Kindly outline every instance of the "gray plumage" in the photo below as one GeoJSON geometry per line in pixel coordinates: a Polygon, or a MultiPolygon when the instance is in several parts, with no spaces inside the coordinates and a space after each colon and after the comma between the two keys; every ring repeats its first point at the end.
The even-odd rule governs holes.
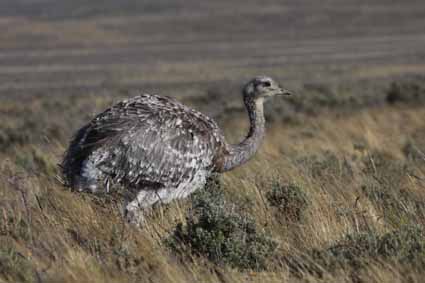
{"type": "Polygon", "coordinates": [[[213,120],[203,114],[184,105],[172,98],[145,94],[120,102],[96,116],[93,120],[79,130],[72,140],[62,163],[63,174],[68,185],[77,190],[100,191],[109,191],[110,186],[119,184],[126,188],[138,191],[136,198],[125,207],[130,221],[140,224],[142,216],[139,212],[141,207],[147,207],[159,201],[168,202],[173,199],[185,197],[205,184],[207,178],[211,173],[228,171],[248,161],[258,149],[265,132],[263,106],[264,100],[277,94],[289,94],[271,79],[263,76],[254,78],[243,89],[243,96],[250,120],[250,130],[244,141],[236,145],[227,144],[221,130],[213,120]]]}

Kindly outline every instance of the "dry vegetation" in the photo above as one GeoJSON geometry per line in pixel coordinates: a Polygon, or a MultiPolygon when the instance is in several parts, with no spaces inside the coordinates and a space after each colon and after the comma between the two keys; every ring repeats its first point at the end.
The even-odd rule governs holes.
{"type": "Polygon", "coordinates": [[[425,260],[425,80],[423,74],[425,68],[424,1],[308,0],[266,0],[209,1],[179,0],[144,1],[122,0],[28,1],[0,0],[0,197],[0,282],[380,282],[423,282],[425,260]],[[241,82],[257,74],[269,75],[300,95],[284,102],[277,101],[267,107],[268,130],[264,146],[251,162],[210,182],[206,188],[188,199],[157,206],[147,212],[149,224],[141,231],[123,222],[120,194],[100,196],[72,192],[59,183],[57,165],[74,130],[109,105],[140,90],[174,96],[217,118],[230,141],[236,142],[245,134],[247,123],[238,92],[241,82]]]}
{"type": "MultiPolygon", "coordinates": [[[[421,282],[425,255],[424,221],[425,217],[425,108],[420,105],[424,98],[423,79],[418,77],[389,85],[385,93],[377,93],[373,103],[359,100],[357,108],[342,107],[353,102],[346,97],[361,95],[345,88],[345,95],[310,86],[303,90],[299,98],[271,109],[270,125],[265,143],[258,155],[247,165],[211,181],[206,189],[187,199],[155,207],[148,212],[149,224],[141,231],[123,222],[121,215],[122,204],[118,195],[96,196],[71,192],[60,184],[56,178],[57,166],[72,130],[90,117],[80,113],[94,113],[118,99],[115,95],[77,97],[38,97],[9,99],[0,105],[0,115],[3,122],[0,126],[0,281],[11,282],[278,282],[286,281],[295,282],[421,282]],[[283,108],[292,113],[290,118],[278,112],[283,108]]],[[[222,114],[220,120],[230,140],[236,140],[243,135],[246,122],[240,112],[222,114]]],[[[186,103],[200,103],[187,98],[186,103]]]]}

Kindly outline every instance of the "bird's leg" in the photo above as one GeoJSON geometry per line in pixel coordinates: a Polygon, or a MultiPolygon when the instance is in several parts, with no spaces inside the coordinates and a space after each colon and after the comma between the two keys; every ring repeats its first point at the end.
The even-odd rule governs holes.
{"type": "Polygon", "coordinates": [[[144,226],[145,222],[144,212],[142,208],[140,207],[138,202],[137,199],[136,199],[126,205],[125,208],[124,216],[128,223],[135,225],[137,227],[141,228],[144,226]]]}
{"type": "Polygon", "coordinates": [[[139,191],[135,199],[130,202],[126,206],[124,215],[128,222],[140,228],[144,226],[145,222],[145,218],[144,213],[145,215],[147,209],[157,202],[161,200],[161,199],[156,190],[151,190],[145,189],[139,191]]]}
{"type": "Polygon", "coordinates": [[[108,178],[106,178],[105,183],[106,193],[110,193],[110,179],[108,178]]]}
{"type": "Polygon", "coordinates": [[[166,202],[163,202],[163,201],[160,195],[156,189],[155,192],[157,199],[158,197],[158,202],[153,203],[155,204],[159,202],[162,204],[166,202]]]}

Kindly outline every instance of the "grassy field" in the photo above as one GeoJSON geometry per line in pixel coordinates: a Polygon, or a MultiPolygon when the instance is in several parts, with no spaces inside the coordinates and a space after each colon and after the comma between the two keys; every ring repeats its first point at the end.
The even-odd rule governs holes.
{"type": "Polygon", "coordinates": [[[196,1],[157,1],[153,4],[125,0],[117,7],[116,1],[27,1],[0,2],[0,82],[0,282],[423,282],[425,260],[425,40],[422,1],[409,1],[403,5],[384,1],[325,1],[318,4],[311,1],[268,1],[260,5],[255,1],[217,1],[201,4],[196,1]],[[148,225],[142,231],[124,222],[121,214],[123,201],[120,193],[98,196],[73,192],[62,185],[58,166],[72,133],[95,115],[113,103],[142,91],[172,96],[216,118],[230,142],[238,142],[247,131],[248,123],[238,92],[243,81],[257,74],[268,74],[298,94],[286,100],[278,100],[266,106],[268,129],[262,148],[251,162],[233,171],[211,179],[206,188],[187,199],[156,206],[147,212],[148,225]]]}
{"type": "MultiPolygon", "coordinates": [[[[124,223],[121,214],[122,204],[119,196],[96,196],[72,192],[62,186],[57,178],[59,162],[72,129],[88,117],[80,114],[95,112],[109,105],[115,97],[34,97],[30,99],[7,101],[0,106],[0,111],[3,123],[0,129],[1,158],[0,193],[0,277],[7,282],[279,282],[283,279],[292,282],[352,282],[420,282],[425,261],[424,215],[425,211],[425,129],[423,120],[425,109],[417,99],[425,94],[425,88],[408,80],[397,87],[389,88],[386,96],[398,89],[401,96],[394,101],[360,106],[355,109],[343,109],[347,100],[328,96],[319,100],[285,105],[296,110],[284,119],[278,112],[272,112],[266,140],[259,154],[247,165],[220,177],[221,181],[192,198],[156,207],[148,214],[148,226],[141,231],[124,223]],[[413,88],[421,96],[409,95],[413,88]],[[316,112],[309,111],[313,104],[316,112]],[[223,241],[224,234],[230,242],[223,241]],[[264,247],[264,241],[272,242],[264,247]]],[[[240,112],[233,115],[222,115],[220,120],[230,140],[241,139],[248,124],[240,112]]],[[[303,93],[316,98],[309,89],[303,93]]]]}

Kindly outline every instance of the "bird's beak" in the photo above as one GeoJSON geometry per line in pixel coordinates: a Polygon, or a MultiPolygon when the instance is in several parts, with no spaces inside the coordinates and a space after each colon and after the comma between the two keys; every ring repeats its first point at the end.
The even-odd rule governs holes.
{"type": "Polygon", "coordinates": [[[277,95],[282,96],[287,96],[292,95],[294,94],[290,91],[282,88],[279,88],[279,93],[278,91],[277,95]]]}

